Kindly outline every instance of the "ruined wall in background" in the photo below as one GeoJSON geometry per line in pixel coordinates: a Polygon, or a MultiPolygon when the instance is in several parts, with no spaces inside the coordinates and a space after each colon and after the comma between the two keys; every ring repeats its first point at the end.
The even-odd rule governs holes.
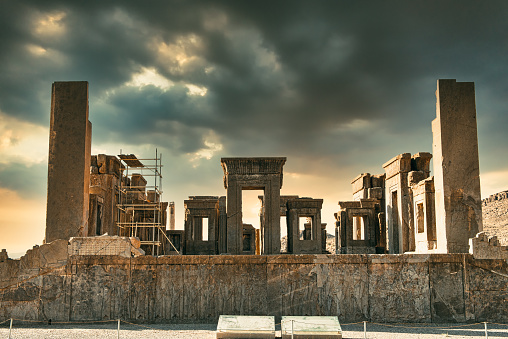
{"type": "Polygon", "coordinates": [[[35,249],[30,258],[0,260],[0,321],[13,317],[19,319],[65,321],[79,321],[120,319],[142,322],[192,322],[215,323],[221,314],[267,315],[319,315],[338,316],[341,322],[353,322],[365,320],[376,322],[451,322],[477,321],[508,322],[508,264],[502,260],[476,260],[467,254],[401,255],[323,255],[219,256],[177,256],[124,258],[112,256],[73,256],[66,260],[64,247],[61,243],[53,253],[51,262],[40,262],[50,252],[42,246],[35,249]]]}

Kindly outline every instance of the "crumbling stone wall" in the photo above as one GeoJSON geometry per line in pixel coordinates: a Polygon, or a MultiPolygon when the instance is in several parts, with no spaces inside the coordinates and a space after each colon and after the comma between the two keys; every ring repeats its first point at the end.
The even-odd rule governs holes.
{"type": "MultiPolygon", "coordinates": [[[[506,280],[508,265],[505,260],[476,260],[470,254],[398,255],[291,255],[248,256],[242,255],[198,256],[174,256],[125,258],[116,256],[78,256],[66,257],[66,243],[56,244],[53,259],[41,262],[43,245],[35,250],[30,257],[19,260],[0,259],[0,321],[13,317],[27,320],[82,321],[117,319],[144,322],[196,322],[215,323],[221,314],[269,315],[317,315],[338,316],[341,322],[353,322],[365,320],[380,322],[450,322],[479,321],[508,322],[508,287],[506,280]]],[[[45,249],[45,257],[51,252],[45,249]]]]}

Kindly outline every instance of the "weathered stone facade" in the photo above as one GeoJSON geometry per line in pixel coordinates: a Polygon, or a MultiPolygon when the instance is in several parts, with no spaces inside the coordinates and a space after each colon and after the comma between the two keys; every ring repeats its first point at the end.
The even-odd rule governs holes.
{"type": "Polygon", "coordinates": [[[118,200],[118,189],[122,175],[121,165],[119,160],[114,156],[100,154],[91,156],[90,177],[90,186],[89,190],[90,196],[89,201],[88,236],[93,236],[106,234],[115,235],[119,233],[117,224],[118,212],[117,206],[118,200]]]}
{"type": "Polygon", "coordinates": [[[62,241],[54,248],[45,244],[19,260],[0,259],[0,322],[10,318],[46,321],[97,321],[113,319],[141,322],[176,323],[189,322],[215,323],[221,314],[274,315],[278,323],[282,315],[314,315],[337,316],[341,322],[371,321],[376,322],[508,322],[508,287],[506,280],[508,265],[504,260],[475,260],[470,254],[398,255],[348,255],[174,256],[125,258],[116,256],[67,256],[67,241],[62,241]]]}

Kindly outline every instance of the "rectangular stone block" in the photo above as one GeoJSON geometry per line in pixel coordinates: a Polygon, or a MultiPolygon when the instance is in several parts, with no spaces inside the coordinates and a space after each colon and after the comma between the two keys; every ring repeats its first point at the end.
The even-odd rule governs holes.
{"type": "Polygon", "coordinates": [[[217,329],[217,334],[216,338],[275,338],[275,318],[272,316],[250,316],[228,315],[221,315],[218,322],[217,329]]]}
{"type": "Polygon", "coordinates": [[[384,189],[381,187],[375,187],[373,188],[369,188],[368,191],[368,199],[374,199],[381,200],[383,197],[384,189]]]}
{"type": "Polygon", "coordinates": [[[411,171],[411,153],[403,153],[391,159],[383,165],[386,173],[386,180],[402,172],[403,173],[411,171]]]}
{"type": "Polygon", "coordinates": [[[88,120],[88,82],[54,82],[52,88],[49,149],[48,168],[47,211],[45,242],[50,242],[57,239],[68,239],[74,236],[83,236],[87,235],[89,199],[89,189],[91,154],[91,124],[88,120]]]}
{"type": "Polygon", "coordinates": [[[483,229],[482,220],[480,181],[477,132],[475,93],[474,82],[456,82],[456,80],[445,80],[439,79],[436,94],[437,101],[436,108],[436,119],[432,122],[433,140],[435,191],[437,230],[437,247],[440,252],[455,253],[467,253],[469,249],[469,238],[473,237],[483,229]]]}
{"type": "Polygon", "coordinates": [[[310,339],[308,338],[317,339],[332,339],[336,338],[338,339],[342,338],[342,332],[338,318],[333,316],[283,316],[281,322],[282,339],[303,338],[310,339]]]}
{"type": "Polygon", "coordinates": [[[147,180],[140,174],[135,173],[137,174],[132,174],[131,179],[131,188],[144,192],[147,182],[147,180]]]}

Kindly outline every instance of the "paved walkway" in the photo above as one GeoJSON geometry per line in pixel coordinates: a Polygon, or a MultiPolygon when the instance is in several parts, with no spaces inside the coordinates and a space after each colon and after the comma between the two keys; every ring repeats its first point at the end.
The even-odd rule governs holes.
{"type": "MultiPolygon", "coordinates": [[[[484,324],[379,324],[367,323],[367,339],[385,339],[404,338],[413,339],[456,338],[485,338],[484,324]]],[[[37,323],[26,323],[15,320],[11,335],[12,339],[31,338],[59,339],[70,338],[95,339],[100,338],[109,338],[114,339],[118,338],[117,322],[109,322],[89,324],[54,324],[50,325],[37,323]]],[[[215,338],[216,324],[131,324],[122,321],[120,328],[120,338],[134,338],[138,339],[147,338],[215,338]]],[[[488,323],[488,338],[508,338],[508,325],[488,323]]],[[[342,325],[344,338],[364,338],[363,324],[342,325]]],[[[0,325],[0,338],[8,338],[9,329],[8,322],[0,325]]],[[[276,334],[280,336],[280,327],[276,334]]]]}

